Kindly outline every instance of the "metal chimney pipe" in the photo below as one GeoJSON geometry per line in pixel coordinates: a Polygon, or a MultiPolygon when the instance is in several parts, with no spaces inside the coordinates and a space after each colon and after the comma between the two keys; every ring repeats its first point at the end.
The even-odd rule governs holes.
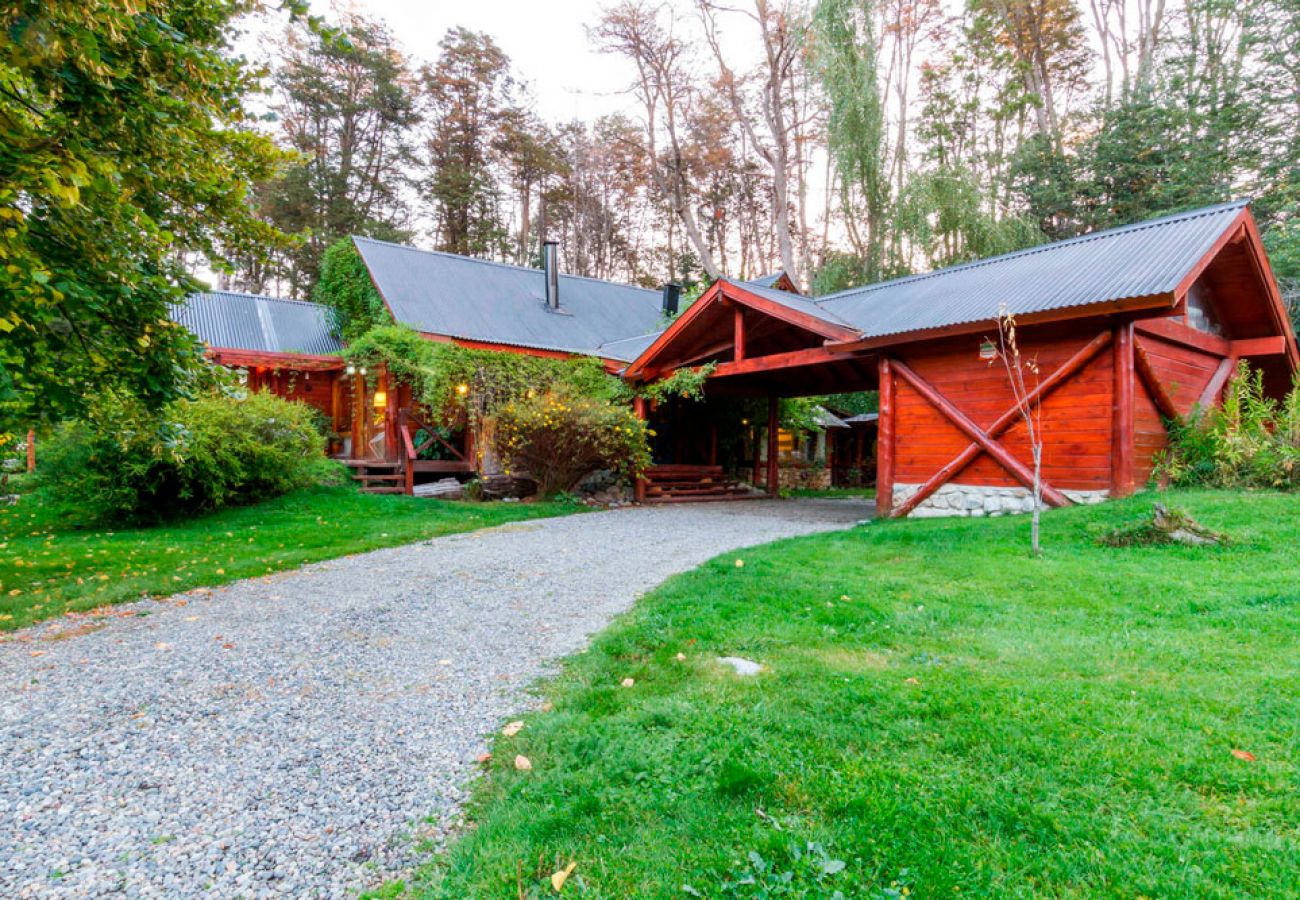
{"type": "Polygon", "coordinates": [[[558,261],[558,242],[551,240],[543,242],[543,265],[545,281],[545,293],[547,306],[554,310],[558,310],[560,305],[558,261]]]}
{"type": "Polygon", "coordinates": [[[664,316],[669,317],[676,316],[678,312],[681,290],[681,285],[672,282],[663,284],[662,293],[662,309],[664,316]]]}

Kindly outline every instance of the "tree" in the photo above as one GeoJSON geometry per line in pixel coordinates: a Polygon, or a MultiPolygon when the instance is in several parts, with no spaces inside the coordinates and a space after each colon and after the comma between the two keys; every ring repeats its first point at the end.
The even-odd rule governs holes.
{"type": "Polygon", "coordinates": [[[423,69],[423,82],[430,109],[427,146],[429,173],[425,187],[435,222],[434,237],[439,250],[473,256],[504,256],[507,252],[507,230],[500,211],[500,196],[496,168],[499,162],[503,128],[514,111],[513,97],[514,83],[508,58],[488,35],[454,27],[440,41],[441,56],[436,63],[423,69]]]}
{"type": "Polygon", "coordinates": [[[592,34],[600,50],[621,55],[633,63],[637,74],[629,92],[641,103],[643,136],[641,148],[658,195],[667,203],[670,213],[668,239],[671,277],[680,271],[679,260],[673,259],[673,223],[679,223],[693,252],[709,277],[716,278],[723,273],[704,237],[696,215],[697,190],[691,176],[686,135],[691,109],[700,94],[693,80],[687,43],[675,33],[675,21],[663,5],[652,5],[644,0],[627,0],[605,11],[592,34]]]}
{"type": "Polygon", "coordinates": [[[90,398],[103,391],[122,391],[155,409],[186,391],[186,372],[199,356],[192,336],[168,320],[168,306],[197,285],[186,267],[187,257],[199,255],[221,264],[233,256],[249,258],[283,238],[251,213],[250,184],[270,176],[281,157],[269,139],[250,131],[241,99],[258,88],[253,71],[228,53],[232,19],[259,8],[257,2],[157,1],[144,13],[137,5],[30,0],[9,4],[0,16],[6,38],[0,45],[0,325],[0,431],[18,430],[12,425],[85,413],[90,398]]]}
{"type": "Polygon", "coordinates": [[[277,178],[258,186],[258,211],[279,229],[302,238],[269,271],[252,264],[243,267],[239,281],[245,289],[261,292],[270,280],[283,284],[282,292],[295,297],[309,296],[319,275],[321,255],[339,238],[354,234],[395,241],[410,240],[409,174],[415,162],[412,130],[419,122],[413,75],[385,25],[354,13],[344,16],[338,34],[323,36],[304,26],[291,27],[286,35],[285,56],[274,72],[280,141],[298,156],[277,178]]]}

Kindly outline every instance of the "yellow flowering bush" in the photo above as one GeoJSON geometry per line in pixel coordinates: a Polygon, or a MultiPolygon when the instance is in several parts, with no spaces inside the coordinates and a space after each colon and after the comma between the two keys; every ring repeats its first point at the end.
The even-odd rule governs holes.
{"type": "Polygon", "coordinates": [[[574,488],[581,479],[595,469],[606,468],[630,479],[638,478],[650,464],[646,426],[627,407],[591,398],[552,392],[510,402],[501,409],[496,428],[497,451],[513,475],[526,475],[537,482],[540,494],[547,496],[574,488]]]}

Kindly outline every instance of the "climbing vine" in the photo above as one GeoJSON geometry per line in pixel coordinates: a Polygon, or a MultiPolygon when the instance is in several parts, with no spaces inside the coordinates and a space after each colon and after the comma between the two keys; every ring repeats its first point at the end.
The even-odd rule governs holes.
{"type": "Polygon", "coordinates": [[[340,336],[346,340],[353,340],[365,334],[373,328],[392,324],[392,320],[383,301],[373,283],[366,267],[351,238],[345,236],[325,250],[321,264],[321,275],[313,296],[316,302],[330,307],[335,311],[340,336]]]}
{"type": "Polygon", "coordinates": [[[716,363],[709,363],[701,366],[679,369],[666,378],[635,388],[635,394],[655,402],[663,402],[673,396],[694,400],[701,400],[704,396],[704,386],[708,378],[716,369],[716,363]]]}

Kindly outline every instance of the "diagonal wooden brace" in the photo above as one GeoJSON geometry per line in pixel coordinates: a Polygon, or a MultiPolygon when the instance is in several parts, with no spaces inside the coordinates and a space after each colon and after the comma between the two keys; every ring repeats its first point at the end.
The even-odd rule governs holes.
{"type": "MultiPolygon", "coordinates": [[[[893,514],[903,517],[983,451],[1027,488],[1033,489],[1033,472],[1018,460],[995,439],[995,435],[1005,431],[1020,413],[1015,406],[1001,416],[987,432],[981,428],[941,395],[937,390],[902,362],[893,360],[894,371],[935,408],[973,441],[972,445],[933,476],[893,514]]],[[[1034,402],[1056,387],[1097,353],[1111,339],[1107,333],[1095,339],[1029,395],[1028,402],[1034,402]],[[1064,371],[1085,354],[1084,358],[1069,372],[1064,371]]],[[[1050,504],[1058,507],[1070,505],[1071,500],[1040,478],[1041,495],[1050,504]]]]}

